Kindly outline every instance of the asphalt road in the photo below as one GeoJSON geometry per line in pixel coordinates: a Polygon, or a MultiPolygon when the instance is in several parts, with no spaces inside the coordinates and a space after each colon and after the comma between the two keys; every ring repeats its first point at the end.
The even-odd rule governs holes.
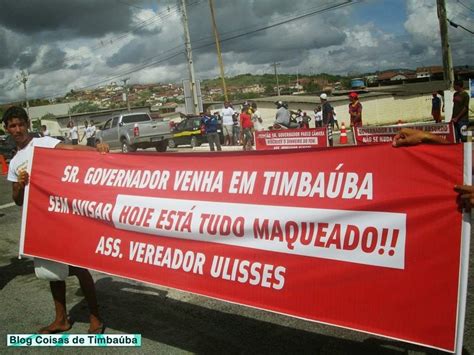
{"type": "MultiPolygon", "coordinates": [[[[97,273],[93,273],[96,283],[101,313],[107,325],[107,334],[142,333],[142,348],[36,348],[22,350],[36,353],[128,353],[161,353],[172,354],[195,353],[247,353],[296,354],[300,353],[323,354],[443,354],[443,352],[352,331],[301,320],[207,298],[166,288],[152,286],[120,278],[97,273]]],[[[53,306],[48,283],[35,278],[31,261],[17,258],[21,214],[19,208],[11,205],[11,188],[4,175],[0,177],[0,353],[18,353],[22,349],[6,348],[6,334],[19,333],[32,333],[52,320],[53,306]]],[[[78,283],[75,278],[69,278],[67,284],[67,299],[70,314],[76,321],[71,332],[85,334],[88,328],[87,307],[82,297],[78,283]]],[[[468,301],[464,349],[464,354],[474,354],[474,268],[471,262],[468,295],[468,301]]]]}

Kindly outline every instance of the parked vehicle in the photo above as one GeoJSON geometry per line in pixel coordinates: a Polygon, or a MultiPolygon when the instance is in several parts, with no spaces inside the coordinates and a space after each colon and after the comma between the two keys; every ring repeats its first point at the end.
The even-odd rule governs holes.
{"type": "Polygon", "coordinates": [[[16,145],[11,136],[7,135],[3,135],[1,136],[0,137],[0,154],[4,156],[5,160],[8,162],[12,159],[16,152],[16,145]]]}
{"type": "Polygon", "coordinates": [[[132,152],[140,148],[144,149],[154,147],[158,151],[162,152],[166,151],[168,145],[168,141],[172,136],[168,122],[154,120],[146,113],[130,113],[114,117],[108,120],[103,126],[102,130],[96,132],[96,143],[102,142],[108,143],[111,149],[116,149],[120,148],[123,152],[132,152]]]}
{"type": "MultiPolygon", "coordinates": [[[[207,137],[202,126],[200,116],[192,116],[186,118],[180,122],[175,125],[172,129],[173,134],[171,139],[169,139],[168,144],[169,148],[174,148],[180,145],[191,145],[192,148],[197,147],[204,143],[207,143],[207,137]]],[[[219,126],[218,132],[220,136],[221,144],[224,140],[221,123],[219,126]]]]}

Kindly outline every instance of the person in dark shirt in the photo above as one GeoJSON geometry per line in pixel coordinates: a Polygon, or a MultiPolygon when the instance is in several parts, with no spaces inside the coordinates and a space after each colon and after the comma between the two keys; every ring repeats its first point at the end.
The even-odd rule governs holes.
{"type": "Polygon", "coordinates": [[[455,128],[456,138],[457,142],[466,140],[466,136],[462,133],[466,130],[469,123],[469,95],[463,88],[463,80],[456,80],[454,83],[455,92],[453,96],[453,108],[451,121],[453,122],[455,128]]]}
{"type": "Polygon", "coordinates": [[[431,113],[433,118],[436,123],[440,123],[441,121],[441,99],[438,97],[437,92],[433,92],[432,95],[432,109],[431,113]]]}
{"type": "Polygon", "coordinates": [[[217,115],[211,115],[209,110],[204,114],[202,114],[201,122],[204,125],[205,131],[210,148],[210,151],[215,151],[215,145],[218,151],[222,150],[218,131],[219,123],[217,115]]]}
{"type": "Polygon", "coordinates": [[[333,146],[333,139],[334,121],[333,112],[334,114],[333,108],[330,104],[327,99],[327,94],[323,93],[320,95],[322,114],[322,125],[327,128],[328,142],[331,147],[333,146]]]}

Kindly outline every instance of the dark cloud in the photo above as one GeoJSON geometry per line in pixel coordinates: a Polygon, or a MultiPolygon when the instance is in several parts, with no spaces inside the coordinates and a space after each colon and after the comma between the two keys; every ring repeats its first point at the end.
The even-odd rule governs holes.
{"type": "MultiPolygon", "coordinates": [[[[57,87],[77,89],[106,82],[123,73],[130,72],[131,82],[146,81],[180,80],[188,76],[184,51],[183,28],[175,0],[1,0],[0,25],[0,75],[5,83],[15,78],[21,68],[32,74],[29,91],[32,96],[43,94],[42,88],[34,87],[40,82],[52,91],[57,91],[57,87]],[[158,16],[152,16],[158,10],[158,16]]],[[[345,2],[341,0],[215,0],[214,5],[226,72],[229,76],[239,74],[243,71],[266,73],[273,72],[270,63],[280,62],[279,72],[309,71],[341,74],[407,67],[440,63],[440,44],[435,6],[431,0],[405,0],[406,16],[395,20],[391,28],[401,28],[394,33],[390,30],[378,28],[376,20],[366,23],[360,21],[360,11],[373,5],[370,1],[313,15],[274,27],[272,25],[345,2]]],[[[196,76],[216,78],[219,74],[208,0],[186,0],[196,76]]],[[[462,30],[449,27],[454,64],[473,64],[474,48],[470,43],[470,37],[462,30]]],[[[473,15],[460,12],[454,0],[448,0],[448,10],[458,22],[469,23],[473,15]]],[[[0,95],[0,101],[22,95],[20,86],[0,95]]]]}
{"type": "Polygon", "coordinates": [[[80,64],[78,64],[78,63],[70,65],[67,65],[67,69],[72,70],[79,70],[88,67],[90,64],[90,62],[84,62],[80,64]]]}
{"type": "Polygon", "coordinates": [[[29,47],[28,49],[18,54],[14,63],[14,66],[18,68],[30,68],[36,60],[36,59],[38,52],[38,48],[36,47],[29,47]]]}
{"type": "Polygon", "coordinates": [[[402,48],[408,53],[413,56],[417,56],[422,54],[426,52],[429,47],[425,45],[412,43],[408,42],[404,42],[402,45],[402,48]]]}
{"type": "Polygon", "coordinates": [[[42,72],[46,72],[60,68],[63,68],[65,61],[66,53],[58,47],[54,46],[55,47],[47,47],[45,51],[41,56],[41,64],[40,64],[42,72]]]}
{"type": "Polygon", "coordinates": [[[109,33],[115,33],[129,30],[132,23],[130,20],[133,14],[132,8],[114,0],[103,0],[99,1],[91,0],[52,0],[44,1],[17,0],[13,1],[2,1],[2,9],[0,12],[0,22],[4,27],[13,31],[27,35],[31,35],[43,32],[53,32],[60,33],[65,30],[70,36],[97,37],[109,33]]]}

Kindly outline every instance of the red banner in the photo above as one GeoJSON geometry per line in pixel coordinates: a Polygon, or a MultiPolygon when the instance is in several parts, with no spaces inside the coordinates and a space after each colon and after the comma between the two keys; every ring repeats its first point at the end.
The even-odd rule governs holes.
{"type": "Polygon", "coordinates": [[[461,215],[457,210],[453,186],[463,179],[462,145],[442,146],[422,146],[395,149],[388,145],[283,152],[223,153],[140,155],[107,154],[36,148],[34,155],[22,241],[24,254],[58,261],[132,279],[170,287],[254,307],[448,350],[454,350],[460,257],[461,215]]]}
{"type": "Polygon", "coordinates": [[[272,150],[295,149],[303,149],[321,147],[328,147],[327,136],[327,132],[326,128],[313,128],[311,129],[287,129],[263,131],[255,131],[255,140],[256,150],[272,150]]]}
{"type": "Polygon", "coordinates": [[[452,143],[455,143],[455,137],[452,124],[448,123],[433,123],[431,124],[418,124],[414,125],[408,124],[388,126],[367,126],[353,127],[354,133],[354,140],[357,145],[364,144],[375,144],[392,142],[395,135],[403,128],[409,128],[421,130],[440,136],[452,143]]]}

